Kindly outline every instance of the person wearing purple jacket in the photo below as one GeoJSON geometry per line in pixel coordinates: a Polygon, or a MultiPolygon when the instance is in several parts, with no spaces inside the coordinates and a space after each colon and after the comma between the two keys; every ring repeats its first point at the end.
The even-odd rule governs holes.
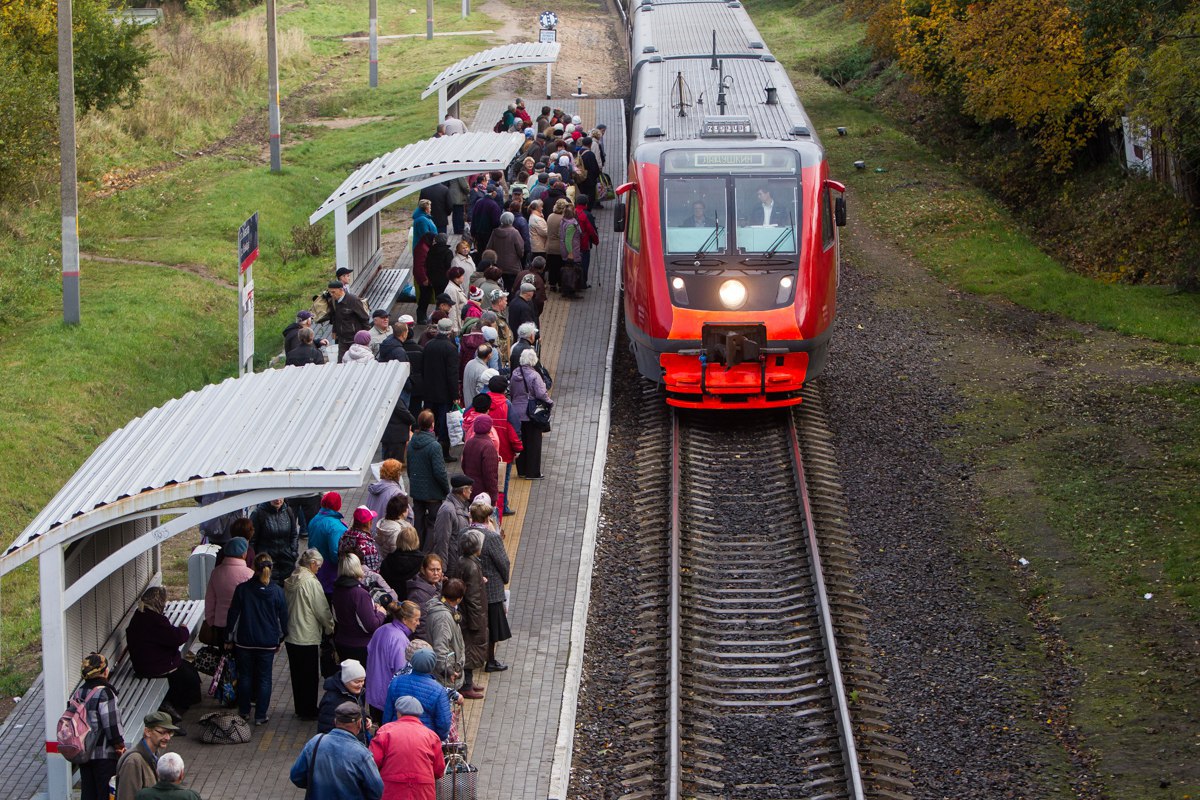
{"type": "Polygon", "coordinates": [[[392,607],[393,620],[380,626],[373,635],[368,646],[366,695],[372,718],[377,725],[382,724],[386,699],[391,679],[407,666],[406,649],[419,624],[421,609],[416,603],[406,601],[392,607]]]}
{"type": "Polygon", "coordinates": [[[332,597],[332,603],[335,620],[335,630],[333,641],[340,658],[366,663],[368,659],[367,647],[373,634],[386,621],[384,607],[373,602],[371,595],[362,583],[365,573],[358,557],[351,552],[340,560],[332,597]]]}

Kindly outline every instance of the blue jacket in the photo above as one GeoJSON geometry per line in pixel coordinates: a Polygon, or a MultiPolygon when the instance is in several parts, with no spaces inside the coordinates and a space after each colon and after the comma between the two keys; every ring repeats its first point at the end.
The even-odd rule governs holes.
{"type": "Polygon", "coordinates": [[[451,722],[451,710],[446,688],[430,675],[426,673],[406,672],[394,677],[389,686],[383,710],[383,720],[385,724],[396,720],[395,701],[402,696],[411,696],[420,702],[424,710],[419,718],[425,726],[436,733],[444,741],[449,733],[451,722]]]}
{"type": "Polygon", "coordinates": [[[227,620],[226,632],[229,640],[242,647],[265,649],[277,648],[287,635],[289,618],[284,590],[276,582],[264,585],[255,577],[237,586],[234,592],[227,620]]]}
{"type": "Polygon", "coordinates": [[[319,549],[326,564],[332,562],[336,565],[338,549],[341,537],[347,529],[343,516],[340,512],[322,508],[308,524],[308,547],[319,549]]]}
{"type": "Polygon", "coordinates": [[[359,740],[345,730],[335,729],[327,734],[319,734],[308,741],[290,771],[290,781],[299,788],[308,788],[311,774],[313,790],[310,795],[318,800],[380,800],[383,794],[384,786],[372,754],[359,740]],[[316,758],[310,771],[310,763],[315,749],[316,758]]]}
{"type": "Polygon", "coordinates": [[[418,207],[414,212],[412,217],[413,237],[414,246],[426,235],[432,235],[436,236],[437,232],[436,225],[431,216],[423,211],[418,207]]]}

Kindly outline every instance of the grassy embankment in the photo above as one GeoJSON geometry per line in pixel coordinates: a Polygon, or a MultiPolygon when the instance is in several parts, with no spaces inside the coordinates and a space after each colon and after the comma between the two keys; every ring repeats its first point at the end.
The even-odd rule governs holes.
{"type": "MultiPolygon", "coordinates": [[[[863,100],[843,94],[813,76],[811,65],[862,36],[860,27],[841,18],[841,5],[803,5],[768,0],[748,7],[773,51],[788,67],[828,150],[833,174],[850,185],[851,225],[863,225],[950,287],[1060,317],[1118,333],[1116,338],[1046,317],[1029,352],[1014,350],[1011,355],[1027,372],[1009,376],[978,374],[1003,362],[978,361],[974,372],[947,373],[967,402],[946,452],[974,464],[983,514],[962,524],[980,601],[998,619],[1022,621],[1035,646],[1009,652],[1010,667],[1026,677],[1032,717],[1049,661],[1077,675],[1066,709],[1054,708],[1054,716],[1070,715],[1055,734],[1081,732],[1086,753],[1112,798],[1196,796],[1200,790],[1193,719],[1200,694],[1194,680],[1195,632],[1200,621],[1200,510],[1195,491],[1200,471],[1200,389],[1194,364],[1200,359],[1200,296],[1177,293],[1166,287],[1105,284],[1068,272],[1043,253],[1007,211],[863,100]],[[1014,566],[1017,554],[1030,558],[1028,570],[1014,566]],[[867,170],[854,171],[854,160],[865,159],[867,170]],[[839,124],[850,129],[846,138],[835,135],[839,124]]],[[[905,304],[904,298],[881,298],[881,302],[905,304]]],[[[1071,767],[1064,763],[1063,792],[1071,767]]],[[[867,267],[885,273],[888,264],[867,267]]]]}
{"type": "MultiPolygon", "coordinates": [[[[56,177],[49,175],[38,203],[0,210],[0,315],[0,520],[0,541],[10,542],[109,432],[164,401],[236,373],[236,229],[252,212],[259,211],[261,257],[255,266],[257,351],[260,365],[279,348],[279,332],[327,276],[331,255],[282,260],[280,250],[291,245],[290,234],[357,165],[433,131],[437,101],[419,101],[420,92],[442,68],[491,44],[479,36],[405,40],[380,47],[380,89],[368,89],[366,46],[344,44],[336,37],[367,29],[366,6],[349,0],[313,0],[288,7],[279,17],[283,114],[283,173],[275,176],[267,170],[263,10],[201,28],[155,32],[161,54],[152,67],[144,98],[135,108],[82,122],[80,133],[80,224],[83,253],[155,263],[160,266],[82,260],[82,325],[62,325],[56,177]],[[306,115],[386,118],[338,131],[304,124],[306,115]]],[[[19,694],[40,669],[36,644],[39,633],[36,563],[7,575],[0,586],[0,693],[19,694]]],[[[437,31],[494,29],[500,26],[480,13],[461,21],[458,3],[440,2],[435,21],[437,31]]],[[[380,33],[423,33],[424,15],[385,3],[380,10],[380,33]]]]}

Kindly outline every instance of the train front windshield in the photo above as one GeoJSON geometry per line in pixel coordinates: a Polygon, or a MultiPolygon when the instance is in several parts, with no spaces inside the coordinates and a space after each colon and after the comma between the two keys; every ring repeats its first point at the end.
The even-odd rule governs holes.
{"type": "Polygon", "coordinates": [[[669,151],[664,158],[662,203],[665,250],[668,255],[793,256],[798,253],[798,231],[800,223],[798,160],[794,152],[783,150],[750,152],[749,151],[669,151]]]}

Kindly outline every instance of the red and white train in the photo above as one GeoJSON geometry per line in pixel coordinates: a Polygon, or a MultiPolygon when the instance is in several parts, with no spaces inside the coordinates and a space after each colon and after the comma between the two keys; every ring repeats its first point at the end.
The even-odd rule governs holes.
{"type": "Polygon", "coordinates": [[[839,270],[839,226],[845,224],[844,186],[830,179],[824,151],[784,68],[771,56],[741,3],[722,0],[642,0],[630,13],[632,82],[629,182],[618,188],[617,231],[624,231],[623,274],[625,323],[641,374],[664,385],[668,404],[682,407],[736,409],[779,407],[798,403],[804,382],[820,372],[826,359],[835,315],[839,270]]]}

